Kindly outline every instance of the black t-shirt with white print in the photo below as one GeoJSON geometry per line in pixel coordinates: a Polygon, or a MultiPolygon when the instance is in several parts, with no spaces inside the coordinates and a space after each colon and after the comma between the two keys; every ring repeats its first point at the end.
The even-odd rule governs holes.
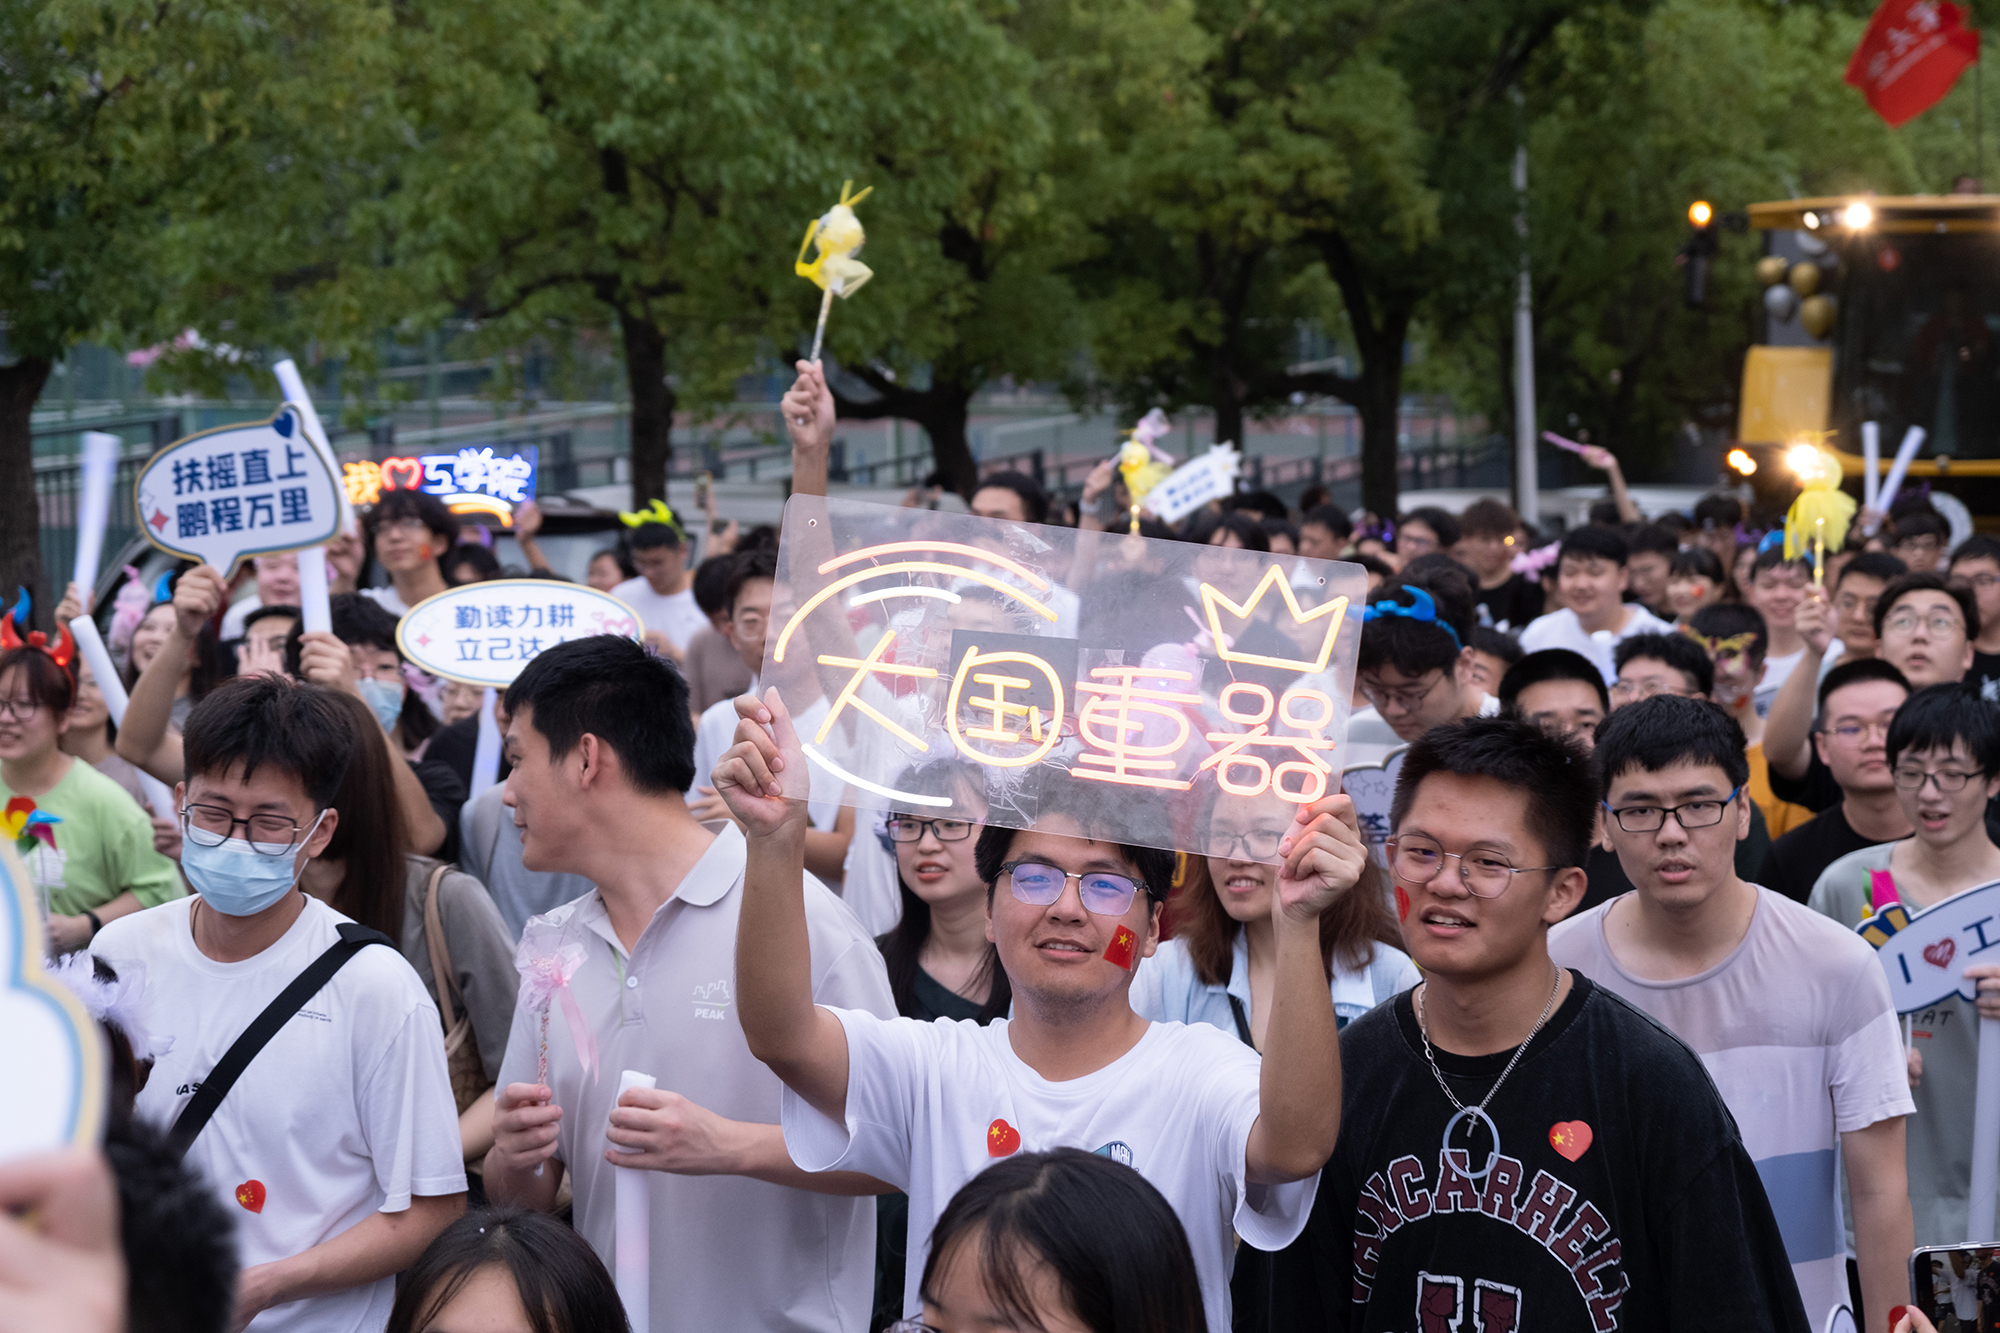
{"type": "MultiPolygon", "coordinates": [[[[1535,1039],[1488,1109],[1499,1128],[1501,1155],[1482,1182],[1468,1178],[1493,1146],[1482,1132],[1471,1162],[1463,1145],[1441,1154],[1441,1136],[1454,1110],[1426,1065],[1410,991],[1348,1025],[1341,1037],[1344,1094],[1339,1144],[1325,1168],[1308,1228],[1271,1266],[1271,1328],[1369,1333],[1623,1333],[1741,1327],[1808,1333],[1807,1320],[1768,1199],[1729,1113],[1694,1052],[1647,1016],[1573,972],[1573,991],[1535,1039]]],[[[1514,1052],[1467,1059],[1436,1051],[1437,1063],[1460,1101],[1476,1106],[1514,1052]]]]}

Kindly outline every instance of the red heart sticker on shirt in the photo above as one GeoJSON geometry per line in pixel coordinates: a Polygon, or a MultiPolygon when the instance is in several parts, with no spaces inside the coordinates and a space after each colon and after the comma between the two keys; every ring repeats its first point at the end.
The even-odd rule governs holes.
{"type": "Polygon", "coordinates": [[[1922,955],[1926,962],[1941,970],[1947,969],[1955,955],[1955,941],[1949,936],[1923,948],[1922,955]]]}
{"type": "Polygon", "coordinates": [[[1588,1150],[1593,1141],[1593,1132],[1588,1124],[1580,1120],[1556,1123],[1550,1130],[1549,1139],[1552,1147],[1569,1161],[1575,1162],[1588,1150]]]}
{"type": "Polygon", "coordinates": [[[1023,1143],[1019,1132],[1002,1118],[993,1120],[987,1132],[987,1146],[990,1157],[1003,1158],[1017,1152],[1023,1143]]]}
{"type": "Polygon", "coordinates": [[[236,1187],[235,1198],[239,1205],[254,1213],[261,1213],[266,1200],[266,1188],[261,1181],[251,1179],[236,1187]]]}

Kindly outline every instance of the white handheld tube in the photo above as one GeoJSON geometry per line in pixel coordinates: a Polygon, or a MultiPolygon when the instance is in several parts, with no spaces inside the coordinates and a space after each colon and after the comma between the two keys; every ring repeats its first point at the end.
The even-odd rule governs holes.
{"type": "Polygon", "coordinates": [[[1879,422],[1867,421],[1861,425],[1861,434],[1865,469],[1863,479],[1863,499],[1865,507],[1876,508],[1880,481],[1880,435],[1879,422]]]}
{"type": "MultiPolygon", "coordinates": [[[[1899,447],[1888,474],[1879,490],[1876,508],[1886,511],[1894,504],[1899,489],[1911,463],[1926,437],[1926,432],[1922,427],[1913,425],[1908,430],[1899,447]]],[[[1874,530],[1870,529],[1867,535],[1873,535],[1874,530]]]]}
{"type": "Polygon", "coordinates": [[[86,601],[84,609],[88,612],[99,570],[119,452],[123,441],[117,436],[102,432],[87,431],[82,433],[83,448],[77,504],[77,544],[72,578],[86,601]]]}
{"type": "Polygon", "coordinates": [[[298,552],[298,562],[302,627],[305,632],[331,632],[330,610],[325,547],[315,546],[298,552]]]}
{"type": "MultiPolygon", "coordinates": [[[[624,1306],[631,1333],[650,1333],[650,1228],[649,1173],[643,1169],[615,1167],[614,1283],[624,1306]]],[[[657,1080],[652,1076],[625,1069],[620,1075],[619,1094],[634,1088],[654,1089],[657,1080]]],[[[639,1151],[614,1145],[614,1150],[628,1152],[639,1151]]]]}

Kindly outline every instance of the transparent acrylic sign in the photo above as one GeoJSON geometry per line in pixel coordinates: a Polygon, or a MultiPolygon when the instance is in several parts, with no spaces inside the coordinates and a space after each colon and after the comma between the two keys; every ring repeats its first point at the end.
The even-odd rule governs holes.
{"type": "Polygon", "coordinates": [[[1200,853],[1234,836],[1289,824],[1298,806],[1337,790],[1359,633],[1366,574],[1356,565],[814,497],[795,497],[787,503],[762,683],[776,686],[799,725],[809,764],[846,787],[846,805],[1028,827],[1050,812],[1069,813],[1100,838],[1200,853]]]}

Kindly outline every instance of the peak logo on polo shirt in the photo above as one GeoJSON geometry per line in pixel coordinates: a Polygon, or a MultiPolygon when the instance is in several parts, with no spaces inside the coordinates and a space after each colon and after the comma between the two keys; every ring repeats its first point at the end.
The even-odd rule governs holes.
{"type": "Polygon", "coordinates": [[[692,995],[695,1017],[719,1021],[726,1020],[728,1007],[732,999],[730,988],[727,980],[719,980],[707,984],[694,986],[692,995]]]}

